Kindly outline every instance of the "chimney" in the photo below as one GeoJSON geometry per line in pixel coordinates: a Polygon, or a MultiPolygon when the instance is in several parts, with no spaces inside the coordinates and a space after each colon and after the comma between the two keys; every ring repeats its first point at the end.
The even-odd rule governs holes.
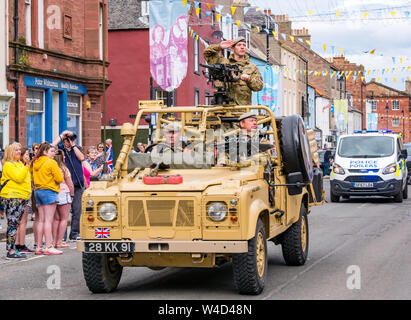
{"type": "Polygon", "coordinates": [[[409,94],[411,95],[411,83],[410,79],[407,79],[405,83],[406,89],[405,91],[409,94]]]}

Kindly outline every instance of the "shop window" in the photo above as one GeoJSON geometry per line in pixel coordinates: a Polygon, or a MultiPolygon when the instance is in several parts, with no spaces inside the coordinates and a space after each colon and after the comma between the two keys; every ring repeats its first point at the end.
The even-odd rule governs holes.
{"type": "Polygon", "coordinates": [[[27,106],[26,111],[26,129],[27,141],[26,145],[31,148],[33,143],[42,143],[44,140],[44,91],[40,90],[34,90],[28,89],[27,92],[26,102],[27,106]]]}
{"type": "Polygon", "coordinates": [[[78,137],[76,143],[81,144],[81,109],[82,101],[81,96],[77,95],[69,95],[71,94],[67,95],[67,130],[74,132],[77,136],[78,137]]]}

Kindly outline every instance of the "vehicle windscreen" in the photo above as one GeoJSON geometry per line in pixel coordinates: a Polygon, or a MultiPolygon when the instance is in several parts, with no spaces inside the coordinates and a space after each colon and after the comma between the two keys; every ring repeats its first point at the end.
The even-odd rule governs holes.
{"type": "Polygon", "coordinates": [[[391,156],[394,152],[394,140],[392,137],[384,136],[368,136],[370,137],[360,136],[356,137],[351,137],[341,138],[338,151],[338,155],[341,157],[354,158],[374,158],[391,156]]]}

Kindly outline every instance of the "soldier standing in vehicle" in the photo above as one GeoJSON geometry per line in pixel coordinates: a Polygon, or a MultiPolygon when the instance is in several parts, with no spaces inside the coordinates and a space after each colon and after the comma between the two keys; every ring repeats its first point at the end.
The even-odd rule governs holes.
{"type": "Polygon", "coordinates": [[[214,64],[218,63],[223,64],[237,64],[241,72],[240,80],[230,84],[231,98],[233,98],[236,105],[251,105],[251,91],[261,91],[263,88],[263,82],[262,77],[256,65],[251,62],[247,54],[246,41],[244,37],[240,37],[233,40],[229,40],[223,41],[219,44],[214,44],[207,47],[204,52],[204,57],[208,64],[214,64]],[[220,50],[231,48],[233,52],[228,59],[220,55],[220,50]]]}

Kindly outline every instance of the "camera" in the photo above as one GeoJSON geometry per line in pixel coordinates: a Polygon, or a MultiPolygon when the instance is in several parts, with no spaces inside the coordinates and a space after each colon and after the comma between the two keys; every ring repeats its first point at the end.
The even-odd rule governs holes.
{"type": "Polygon", "coordinates": [[[74,133],[71,135],[65,135],[65,136],[64,138],[69,140],[72,141],[73,141],[77,139],[77,135],[74,133]]]}

